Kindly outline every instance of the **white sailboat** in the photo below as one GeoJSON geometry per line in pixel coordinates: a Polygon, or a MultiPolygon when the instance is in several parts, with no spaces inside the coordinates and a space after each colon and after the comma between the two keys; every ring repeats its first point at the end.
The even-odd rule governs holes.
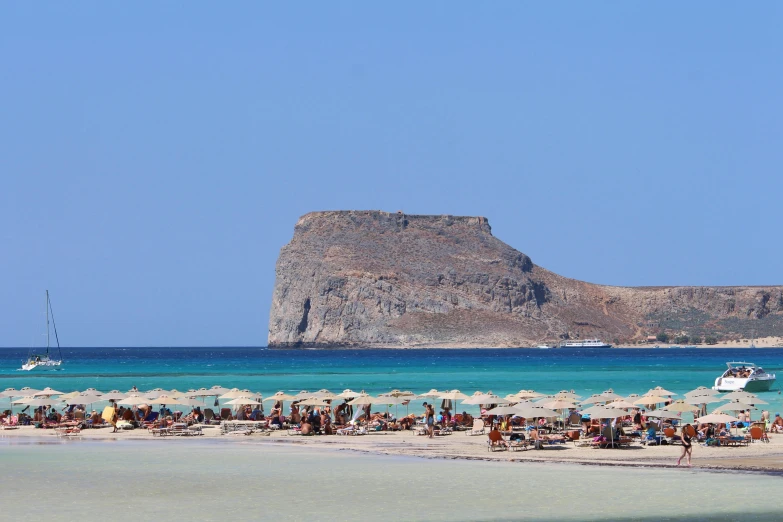
{"type": "Polygon", "coordinates": [[[63,361],[59,343],[59,339],[49,297],[49,293],[46,289],[46,322],[47,330],[46,334],[47,340],[45,353],[34,353],[34,349],[30,351],[26,362],[22,366],[20,370],[29,371],[39,367],[48,368],[57,367],[61,366],[63,361]],[[57,344],[59,358],[52,357],[50,353],[50,333],[49,320],[50,316],[57,344]]]}

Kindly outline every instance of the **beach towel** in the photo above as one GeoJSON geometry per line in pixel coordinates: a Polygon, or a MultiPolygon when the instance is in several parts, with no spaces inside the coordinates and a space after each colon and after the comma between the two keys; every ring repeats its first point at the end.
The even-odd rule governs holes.
{"type": "Polygon", "coordinates": [[[104,408],[101,418],[105,421],[112,424],[116,424],[116,412],[115,408],[111,406],[108,406],[104,408]]]}

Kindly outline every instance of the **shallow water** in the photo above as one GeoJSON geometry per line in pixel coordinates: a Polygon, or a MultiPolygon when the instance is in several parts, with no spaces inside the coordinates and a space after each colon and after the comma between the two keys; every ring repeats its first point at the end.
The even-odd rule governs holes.
{"type": "MultiPolygon", "coordinates": [[[[63,350],[65,364],[60,371],[18,371],[27,349],[0,349],[0,389],[50,386],[65,392],[95,388],[102,391],[117,389],[124,391],[134,386],[143,391],[157,387],[182,391],[217,385],[260,391],[267,396],[279,390],[294,392],[327,388],[335,392],[348,388],[377,393],[397,388],[422,393],[430,389],[459,389],[466,393],[491,390],[502,395],[530,388],[547,394],[571,388],[584,397],[612,388],[619,394],[643,393],[658,385],[680,394],[700,386],[711,386],[730,360],[743,360],[758,363],[783,378],[783,349],[563,349],[547,350],[525,349],[407,350],[271,350],[259,348],[217,348],[71,348],[63,350]]],[[[762,408],[783,412],[783,401],[776,383],[775,391],[760,394],[770,405],[762,408]]],[[[9,402],[0,398],[0,407],[9,402]]]]}
{"type": "Polygon", "coordinates": [[[290,447],[254,441],[225,443],[177,439],[153,441],[25,441],[0,438],[0,460],[3,464],[0,486],[4,500],[3,517],[9,520],[24,519],[70,520],[81,519],[144,520],[148,519],[235,520],[323,520],[336,519],[387,520],[395,518],[407,520],[647,520],[779,520],[779,493],[783,484],[782,477],[747,473],[719,473],[687,470],[615,468],[560,464],[471,462],[368,455],[342,451],[290,447]]]}

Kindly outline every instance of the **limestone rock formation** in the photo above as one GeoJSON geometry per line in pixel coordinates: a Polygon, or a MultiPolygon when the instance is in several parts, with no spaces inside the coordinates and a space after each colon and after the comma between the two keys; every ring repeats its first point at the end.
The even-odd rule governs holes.
{"type": "Polygon", "coordinates": [[[377,211],[330,211],[309,213],[298,220],[293,239],[279,254],[270,318],[268,344],[274,346],[448,347],[459,346],[501,347],[526,346],[565,339],[596,337],[609,341],[631,342],[658,331],[703,334],[717,331],[736,336],[782,335],[783,329],[783,287],[670,287],[628,288],[597,285],[565,278],[534,265],[530,258],[494,237],[486,218],[403,214],[377,211]]]}

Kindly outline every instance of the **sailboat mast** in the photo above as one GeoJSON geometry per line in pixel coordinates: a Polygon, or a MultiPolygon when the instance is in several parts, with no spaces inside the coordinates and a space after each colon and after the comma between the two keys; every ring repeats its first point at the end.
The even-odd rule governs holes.
{"type": "Polygon", "coordinates": [[[47,334],[46,332],[47,338],[47,348],[46,353],[48,357],[50,344],[49,319],[49,299],[48,288],[46,291],[46,316],[47,334]]]}

